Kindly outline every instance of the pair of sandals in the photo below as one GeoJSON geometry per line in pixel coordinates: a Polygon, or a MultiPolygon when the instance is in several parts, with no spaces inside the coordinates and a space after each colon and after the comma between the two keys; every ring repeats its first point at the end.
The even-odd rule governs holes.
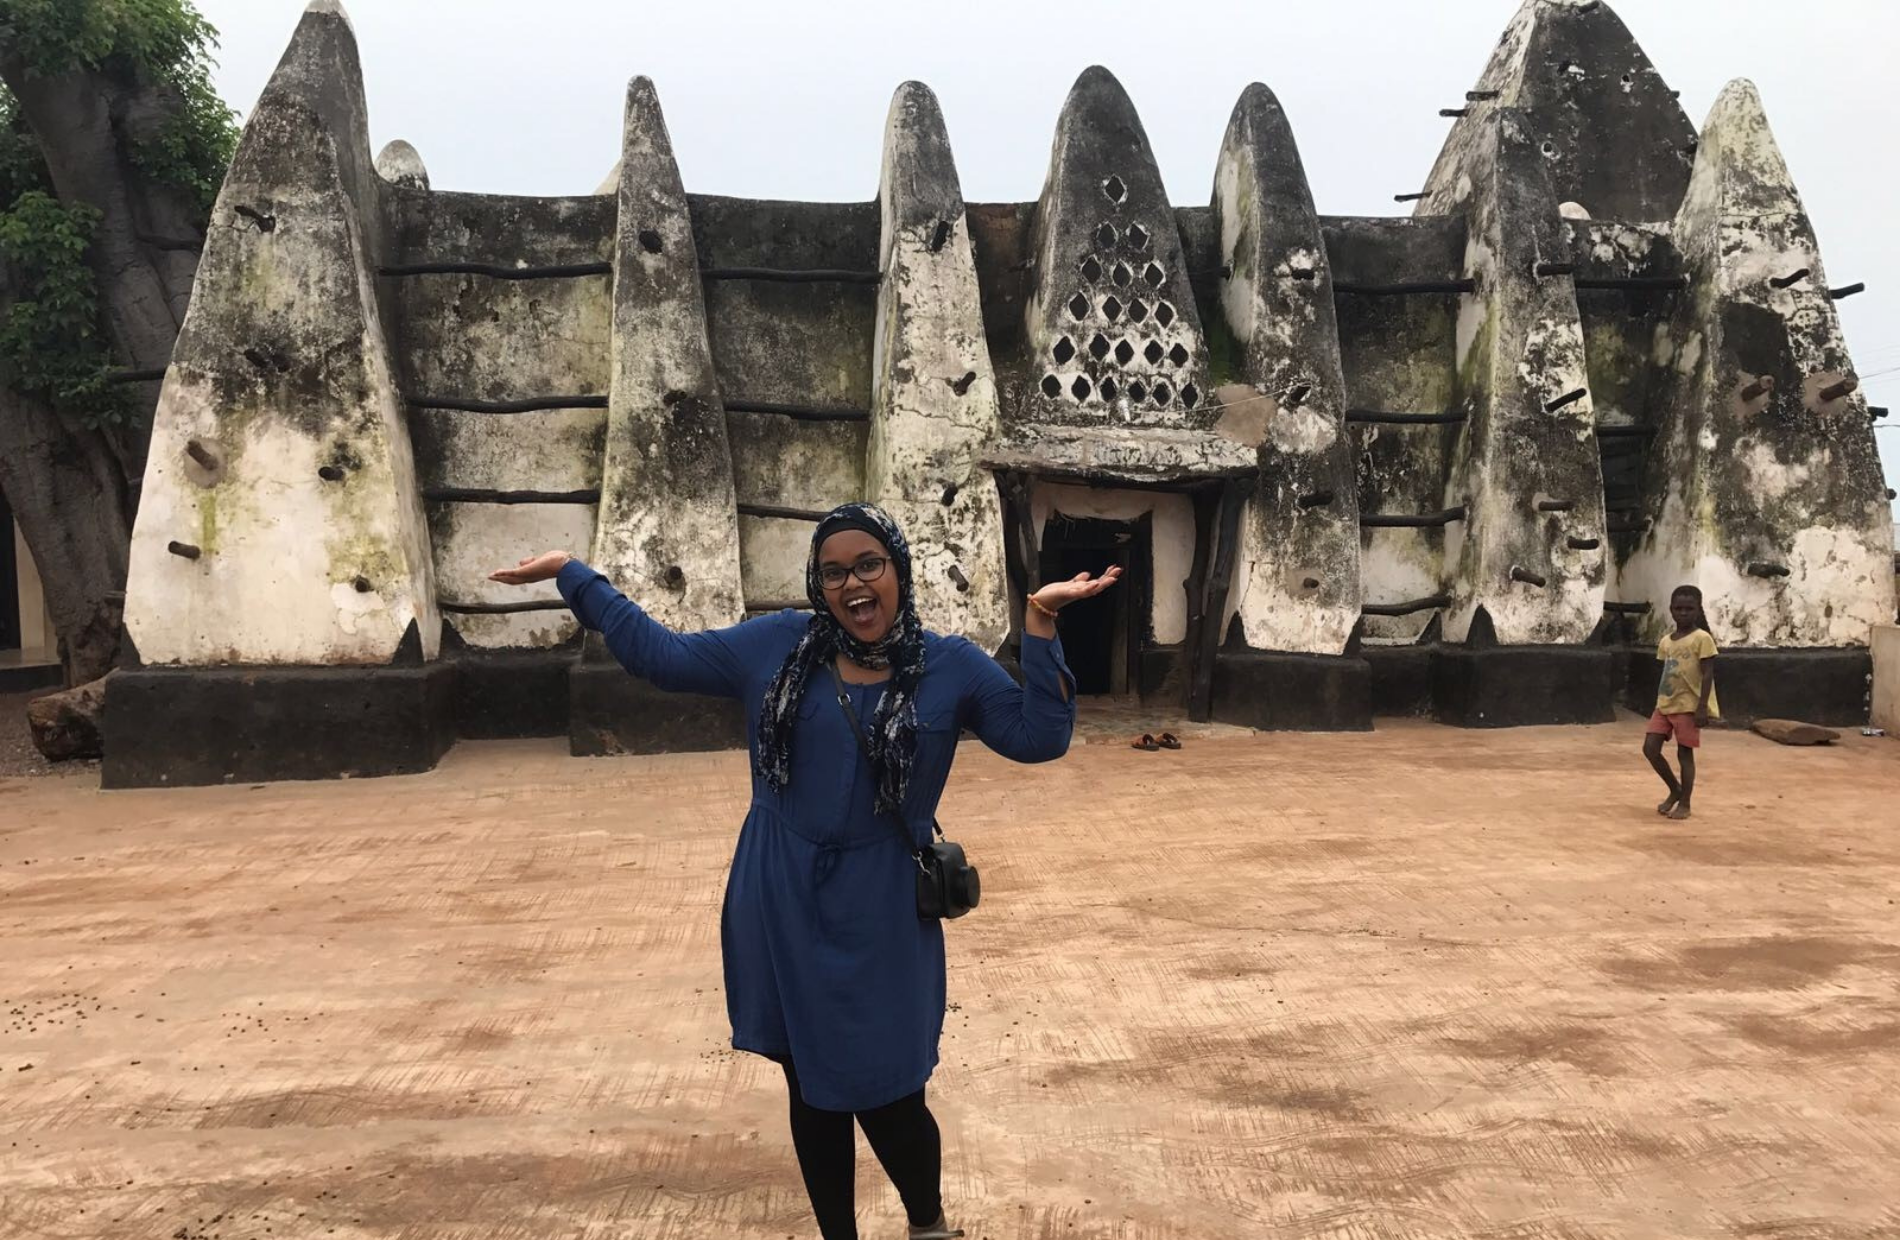
{"type": "Polygon", "coordinates": [[[1180,740],[1171,733],[1164,732],[1158,737],[1145,733],[1130,743],[1133,749],[1145,751],[1155,751],[1161,749],[1180,750],[1182,746],[1180,740]]]}

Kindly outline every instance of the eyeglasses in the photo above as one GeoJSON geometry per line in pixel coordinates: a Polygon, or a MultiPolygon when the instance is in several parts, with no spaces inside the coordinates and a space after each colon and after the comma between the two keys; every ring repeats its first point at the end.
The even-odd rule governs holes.
{"type": "Polygon", "coordinates": [[[858,561],[848,569],[834,564],[822,567],[819,572],[819,579],[824,589],[835,590],[843,586],[850,575],[866,583],[874,581],[881,577],[890,561],[887,557],[869,556],[858,561]]]}

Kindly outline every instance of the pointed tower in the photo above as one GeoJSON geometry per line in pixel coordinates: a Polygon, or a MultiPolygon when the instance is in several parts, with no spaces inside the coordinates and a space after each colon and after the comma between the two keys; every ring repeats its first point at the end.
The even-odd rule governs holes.
{"type": "MultiPolygon", "coordinates": [[[[614,254],[610,386],[598,516],[590,563],[660,622],[676,630],[691,631],[736,623],[745,616],[733,467],[723,400],[714,371],[692,218],[653,83],[642,75],[628,85],[618,187],[618,220],[614,254]]],[[[744,741],[743,715],[725,701],[670,694],[623,672],[596,634],[589,634],[570,679],[569,743],[575,755],[715,749],[744,741]]]]}
{"type": "Polygon", "coordinates": [[[673,628],[692,629],[735,623],[743,617],[734,491],[725,417],[707,338],[704,301],[688,206],[653,83],[639,76],[628,85],[619,187],[619,228],[615,254],[611,391],[594,566],[634,597],[657,619],[673,628]]]}
{"type": "Polygon", "coordinates": [[[897,89],[888,116],[879,196],[882,219],[872,415],[866,466],[866,495],[895,516],[912,544],[917,603],[934,629],[967,637],[992,653],[1000,647],[1010,630],[1000,499],[994,474],[979,464],[980,451],[998,432],[997,391],[983,329],[979,290],[956,168],[936,97],[924,85],[910,81],[897,89]]]}
{"type": "Polygon", "coordinates": [[[1070,92],[1058,120],[1048,175],[1036,210],[1033,249],[1034,289],[1026,305],[1027,379],[1018,401],[1004,411],[1006,444],[993,458],[1052,472],[1143,482],[1194,473],[1251,472],[1253,447],[1208,434],[1218,417],[1207,388],[1208,358],[1177,223],[1135,106],[1112,74],[1099,66],[1086,69],[1070,92]]]}
{"type": "Polygon", "coordinates": [[[111,784],[207,782],[267,772],[276,777],[426,769],[447,745],[444,702],[420,667],[388,668],[436,658],[441,631],[427,531],[376,292],[382,184],[370,155],[361,71],[353,31],[335,0],[313,0],[247,123],[213,212],[194,292],[157,407],[130,563],[125,614],[127,632],[146,667],[113,687],[106,781],[111,784]]]}
{"type": "Polygon", "coordinates": [[[1578,204],[1593,218],[1666,219],[1673,215],[1687,185],[1696,142],[1693,128],[1675,97],[1619,17],[1601,0],[1524,0],[1493,52],[1433,168],[1417,214],[1447,214],[1471,192],[1459,179],[1469,171],[1470,147],[1489,144],[1485,132],[1494,109],[1511,108],[1523,113],[1538,143],[1556,202],[1578,204]]]}
{"type": "Polygon", "coordinates": [[[1446,611],[1445,637],[1463,643],[1476,625],[1478,644],[1551,645],[1583,643],[1600,618],[1607,574],[1603,542],[1603,489],[1585,366],[1583,333],[1571,280],[1542,266],[1569,256],[1539,132],[1521,110],[1495,106],[1476,130],[1455,173],[1469,227],[1465,271],[1474,289],[1463,296],[1458,331],[1458,404],[1466,417],[1444,506],[1458,516],[1447,526],[1446,559],[1452,604],[1446,611]]]}
{"type": "MultiPolygon", "coordinates": [[[[1672,233],[1691,282],[1663,339],[1668,386],[1645,487],[1651,526],[1624,568],[1625,595],[1652,602],[1644,636],[1653,641],[1666,621],[1667,598],[1676,584],[1697,584],[1727,667],[1746,674],[1746,648],[1836,648],[1842,654],[1806,674],[1840,681],[1839,691],[1815,696],[1857,703],[1871,626],[1890,623],[1895,611],[1892,523],[1867,407],[1849,358],[1814,234],[1751,83],[1736,80],[1723,89],[1706,122],[1693,173],[1672,233]]],[[[1735,679],[1725,670],[1722,695],[1727,706],[1735,679]]]]}
{"type": "Polygon", "coordinates": [[[1358,512],[1351,445],[1343,423],[1346,401],[1330,272],[1317,214],[1291,127],[1276,97],[1257,82],[1244,91],[1230,119],[1217,167],[1212,206],[1221,245],[1220,309],[1237,349],[1237,379],[1254,389],[1255,414],[1265,429],[1259,452],[1260,477],[1241,527],[1240,560],[1245,581],[1237,611],[1247,645],[1254,649],[1340,655],[1358,618],[1360,602],[1358,512]]]}

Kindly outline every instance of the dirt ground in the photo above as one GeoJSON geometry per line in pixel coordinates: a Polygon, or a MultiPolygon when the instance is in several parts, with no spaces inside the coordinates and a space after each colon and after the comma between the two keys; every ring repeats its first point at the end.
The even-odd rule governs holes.
{"type": "MultiPolygon", "coordinates": [[[[1850,737],[1830,750],[1792,750],[1732,731],[1708,738],[1695,820],[1664,822],[1632,719],[1606,727],[1470,732],[1396,723],[1367,735],[1194,735],[1178,754],[1091,743],[1050,767],[1018,768],[966,745],[942,817],[985,869],[984,907],[949,928],[951,1011],[932,1099],[945,1133],[947,1201],[973,1240],[1469,1237],[1862,1237],[1900,1236],[1900,741],[1850,737]]],[[[740,754],[575,760],[556,741],[463,744],[431,775],[372,781],[101,794],[95,776],[0,779],[0,1236],[15,1238],[801,1238],[813,1235],[787,1136],[778,1070],[727,1048],[716,942],[723,874],[746,795],[740,754]]],[[[867,1238],[903,1235],[895,1196],[861,1150],[860,1216],[867,1238]]]]}

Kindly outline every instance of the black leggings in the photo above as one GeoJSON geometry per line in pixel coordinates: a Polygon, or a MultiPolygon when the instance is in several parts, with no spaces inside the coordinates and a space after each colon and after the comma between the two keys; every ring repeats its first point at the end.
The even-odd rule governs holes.
{"type": "Polygon", "coordinates": [[[781,1061],[790,1094],[790,1126],[800,1168],[823,1240],[858,1240],[855,1218],[855,1137],[853,1119],[861,1126],[873,1151],[900,1194],[910,1223],[921,1227],[935,1223],[941,1214],[941,1139],[938,1127],[925,1102],[924,1089],[873,1110],[853,1112],[819,1110],[804,1101],[792,1063],[781,1061]]]}

